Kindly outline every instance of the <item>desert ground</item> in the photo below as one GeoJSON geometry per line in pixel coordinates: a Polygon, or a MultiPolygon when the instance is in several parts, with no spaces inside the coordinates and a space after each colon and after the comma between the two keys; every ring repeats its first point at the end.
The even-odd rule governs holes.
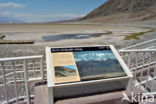
{"type": "Polygon", "coordinates": [[[4,34],[6,36],[3,40],[35,40],[35,44],[0,44],[0,58],[5,57],[28,56],[26,55],[38,55],[45,54],[45,47],[54,47],[73,46],[104,45],[108,45],[112,44],[118,49],[134,44],[151,39],[156,38],[155,31],[150,33],[144,34],[146,35],[141,36],[139,40],[131,39],[133,40],[125,40],[124,37],[133,33],[144,32],[156,27],[152,27],[140,25],[124,25],[94,24],[81,24],[75,23],[69,24],[60,24],[49,23],[45,24],[0,24],[0,34],[4,34]],[[42,38],[47,36],[52,36],[50,41],[46,41],[42,38]],[[99,36],[97,35],[96,37],[96,34],[100,34],[99,36]]]}

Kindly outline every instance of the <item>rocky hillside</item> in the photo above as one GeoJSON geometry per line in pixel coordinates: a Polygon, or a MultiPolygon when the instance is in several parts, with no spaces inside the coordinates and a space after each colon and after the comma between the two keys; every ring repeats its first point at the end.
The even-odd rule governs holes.
{"type": "Polygon", "coordinates": [[[156,19],[156,0],[108,0],[108,1],[99,7],[94,10],[82,19],[82,20],[86,20],[91,19],[98,21],[99,19],[105,21],[103,20],[110,21],[111,21],[115,19],[121,20],[129,20],[144,21],[154,19],[156,19]]]}

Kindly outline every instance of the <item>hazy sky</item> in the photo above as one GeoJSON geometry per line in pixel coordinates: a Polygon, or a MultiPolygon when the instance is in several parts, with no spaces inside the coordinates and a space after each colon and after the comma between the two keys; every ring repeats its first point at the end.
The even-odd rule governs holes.
{"type": "Polygon", "coordinates": [[[0,17],[4,17],[13,18],[28,22],[44,22],[49,21],[64,20],[79,17],[83,16],[87,14],[94,9],[103,4],[106,0],[0,0],[0,17]]]}

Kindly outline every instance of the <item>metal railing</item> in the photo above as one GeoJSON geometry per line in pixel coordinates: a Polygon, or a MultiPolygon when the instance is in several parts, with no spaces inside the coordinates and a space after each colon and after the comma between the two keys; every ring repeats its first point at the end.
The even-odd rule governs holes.
{"type": "Polygon", "coordinates": [[[29,104],[31,103],[31,99],[33,96],[33,82],[37,81],[38,80],[43,80],[44,78],[44,60],[42,55],[37,56],[19,57],[10,58],[6,58],[0,59],[0,104],[9,104],[15,102],[19,103],[21,99],[24,100],[26,100],[27,104],[29,104]]]}
{"type": "Polygon", "coordinates": [[[155,48],[156,50],[156,39],[151,40],[147,41],[137,44],[124,48],[120,49],[123,50],[127,50],[138,49],[142,49],[151,48],[155,48]]]}
{"type": "Polygon", "coordinates": [[[122,57],[132,73],[133,73],[134,77],[133,78],[133,85],[134,83],[135,90],[132,91],[134,92],[136,91],[140,93],[152,94],[156,95],[156,79],[155,81],[156,77],[156,49],[134,49],[136,50],[132,49],[134,50],[119,50],[120,53],[122,57]]]}

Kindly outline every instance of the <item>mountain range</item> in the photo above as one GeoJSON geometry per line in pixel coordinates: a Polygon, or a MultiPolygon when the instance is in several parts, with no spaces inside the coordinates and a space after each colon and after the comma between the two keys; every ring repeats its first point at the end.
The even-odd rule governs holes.
{"type": "Polygon", "coordinates": [[[0,17],[0,23],[23,23],[25,22],[14,18],[6,17],[0,17]]]}
{"type": "Polygon", "coordinates": [[[156,20],[156,0],[108,0],[108,1],[100,6],[81,19],[82,20],[86,20],[94,22],[104,22],[121,21],[141,21],[156,20]]]}
{"type": "MultiPolygon", "coordinates": [[[[64,20],[53,22],[47,22],[50,23],[69,22],[81,21],[94,22],[114,22],[127,22],[144,21],[151,21],[156,20],[156,0],[107,0],[107,2],[106,2],[99,7],[95,9],[85,16],[81,18],[79,18],[68,20],[64,20]]],[[[24,21],[23,21],[9,17],[0,17],[0,23],[24,23],[24,21]]]]}

